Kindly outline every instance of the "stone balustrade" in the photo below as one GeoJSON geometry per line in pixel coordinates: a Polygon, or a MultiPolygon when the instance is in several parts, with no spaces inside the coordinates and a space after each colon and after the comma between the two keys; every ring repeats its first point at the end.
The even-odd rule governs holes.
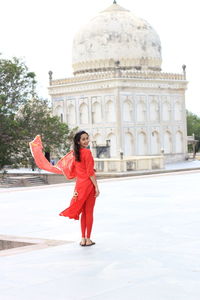
{"type": "Polygon", "coordinates": [[[94,159],[95,163],[95,169],[99,172],[122,172],[133,171],[148,170],[163,169],[164,167],[164,156],[162,155],[158,156],[156,155],[154,156],[134,156],[123,158],[125,159],[103,158],[100,159],[96,158],[94,159]]]}
{"type": "Polygon", "coordinates": [[[120,79],[132,79],[130,78],[136,79],[140,79],[167,80],[185,80],[184,74],[170,73],[151,71],[130,71],[116,70],[114,71],[101,72],[93,73],[89,73],[85,74],[77,75],[73,77],[62,79],[52,80],[51,82],[51,86],[55,86],[74,83],[82,82],[87,81],[93,81],[97,80],[117,78],[120,79]]]}

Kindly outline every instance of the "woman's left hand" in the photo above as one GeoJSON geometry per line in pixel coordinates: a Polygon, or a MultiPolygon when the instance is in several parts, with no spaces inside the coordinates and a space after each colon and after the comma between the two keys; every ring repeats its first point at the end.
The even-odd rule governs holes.
{"type": "Polygon", "coordinates": [[[97,186],[95,189],[95,197],[98,197],[100,193],[99,189],[98,188],[97,186]]]}

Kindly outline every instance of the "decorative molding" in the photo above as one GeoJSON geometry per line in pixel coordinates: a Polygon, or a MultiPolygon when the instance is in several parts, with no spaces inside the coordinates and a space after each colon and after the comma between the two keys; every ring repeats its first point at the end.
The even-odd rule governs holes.
{"type": "Polygon", "coordinates": [[[163,81],[159,80],[158,81],[154,80],[143,81],[141,80],[134,80],[126,79],[126,81],[122,80],[121,81],[117,80],[109,80],[102,82],[86,82],[78,84],[71,84],[67,85],[67,84],[59,86],[53,86],[49,87],[49,93],[53,98],[55,94],[56,95],[63,95],[67,93],[81,93],[90,91],[106,89],[125,88],[152,89],[159,90],[163,89],[170,90],[183,90],[183,92],[186,88],[187,83],[184,81],[177,81],[175,80],[170,82],[170,81],[163,83],[163,81]]]}
{"type": "Polygon", "coordinates": [[[89,73],[82,75],[78,75],[73,77],[62,79],[52,80],[51,85],[51,87],[55,86],[68,84],[73,83],[92,81],[104,79],[111,79],[115,78],[119,79],[130,78],[135,79],[140,78],[138,79],[143,79],[172,80],[178,80],[185,81],[184,76],[184,74],[170,73],[163,72],[157,71],[124,71],[120,70],[119,72],[113,71],[105,71],[93,73],[89,73]]]}

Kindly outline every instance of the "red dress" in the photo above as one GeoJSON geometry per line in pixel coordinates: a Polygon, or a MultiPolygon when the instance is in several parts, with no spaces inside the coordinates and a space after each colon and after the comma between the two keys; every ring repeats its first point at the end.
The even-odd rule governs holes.
{"type": "Polygon", "coordinates": [[[94,165],[94,161],[90,150],[85,148],[81,148],[80,151],[80,157],[81,161],[79,162],[74,160],[74,169],[76,177],[76,181],[75,190],[78,194],[78,196],[76,197],[72,197],[70,204],[71,205],[59,214],[59,215],[71,218],[78,220],[79,218],[80,213],[82,213],[86,202],[90,205],[94,205],[95,199],[95,188],[90,178],[90,176],[95,176],[94,165]]]}
{"type": "MultiPolygon", "coordinates": [[[[72,197],[70,204],[71,205],[58,215],[73,218],[78,221],[80,213],[83,213],[83,218],[86,214],[86,223],[89,219],[90,224],[92,219],[93,209],[95,202],[95,189],[93,184],[89,176],[95,176],[94,165],[94,161],[90,150],[85,148],[80,148],[80,154],[81,162],[75,161],[74,153],[71,151],[58,161],[57,165],[53,167],[45,157],[42,151],[43,148],[41,138],[38,134],[33,141],[29,143],[30,145],[31,151],[34,158],[37,166],[42,169],[58,174],[63,174],[69,179],[76,178],[76,182],[75,189],[78,193],[78,197],[72,197]]],[[[81,221],[84,223],[84,220],[81,221]]]]}

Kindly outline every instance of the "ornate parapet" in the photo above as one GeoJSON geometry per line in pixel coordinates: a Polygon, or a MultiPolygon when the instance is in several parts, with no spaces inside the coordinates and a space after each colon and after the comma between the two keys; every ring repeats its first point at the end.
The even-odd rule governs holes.
{"type": "Polygon", "coordinates": [[[185,79],[184,74],[170,73],[161,72],[149,71],[125,71],[118,69],[120,70],[92,73],[88,73],[80,75],[77,75],[73,77],[62,79],[52,80],[51,82],[51,86],[57,86],[76,83],[92,81],[100,80],[105,79],[135,79],[164,80],[185,81],[185,79]]]}

